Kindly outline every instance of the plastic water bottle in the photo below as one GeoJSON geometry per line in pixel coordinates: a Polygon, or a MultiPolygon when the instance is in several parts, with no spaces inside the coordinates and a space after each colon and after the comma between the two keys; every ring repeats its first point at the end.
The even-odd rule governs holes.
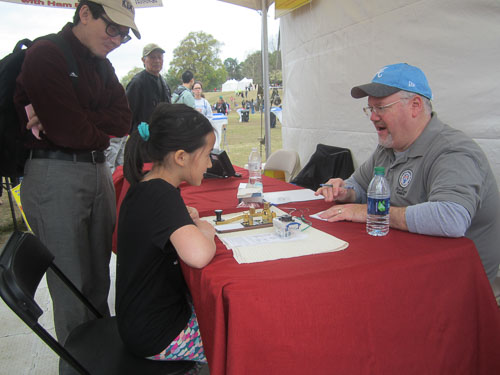
{"type": "Polygon", "coordinates": [[[385,236],[389,231],[389,219],[390,197],[390,188],[385,176],[385,167],[374,167],[374,176],[369,185],[367,193],[367,220],[366,227],[367,233],[373,236],[385,236]]]}
{"type": "Polygon", "coordinates": [[[256,147],[254,147],[251,152],[249,156],[248,164],[249,176],[249,185],[262,185],[261,157],[258,152],[256,147]]]}

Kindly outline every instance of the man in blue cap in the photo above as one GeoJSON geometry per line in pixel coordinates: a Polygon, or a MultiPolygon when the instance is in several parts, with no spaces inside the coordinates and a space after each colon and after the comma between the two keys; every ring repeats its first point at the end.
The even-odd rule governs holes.
{"type": "Polygon", "coordinates": [[[380,142],[373,155],[356,170],[348,180],[333,179],[327,182],[334,187],[322,187],[317,191],[325,196],[325,200],[348,204],[336,205],[324,212],[321,216],[333,222],[343,220],[359,222],[366,222],[367,215],[366,202],[367,190],[375,166],[384,166],[391,191],[390,226],[401,230],[428,235],[452,237],[466,236],[474,241],[489,280],[492,284],[499,270],[500,258],[500,203],[498,187],[487,159],[480,147],[464,133],[441,122],[432,110],[432,93],[424,73],[419,68],[403,63],[386,66],[379,70],[370,83],[352,88],[351,95],[355,98],[368,97],[368,106],[363,109],[374,125],[380,142]]]}

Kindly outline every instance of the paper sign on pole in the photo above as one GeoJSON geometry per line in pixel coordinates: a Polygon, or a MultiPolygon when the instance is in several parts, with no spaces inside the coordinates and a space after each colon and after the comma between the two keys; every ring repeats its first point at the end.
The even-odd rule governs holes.
{"type": "Polygon", "coordinates": [[[275,19],[277,19],[282,16],[289,13],[298,8],[306,4],[311,2],[313,0],[275,0],[275,19]]]}

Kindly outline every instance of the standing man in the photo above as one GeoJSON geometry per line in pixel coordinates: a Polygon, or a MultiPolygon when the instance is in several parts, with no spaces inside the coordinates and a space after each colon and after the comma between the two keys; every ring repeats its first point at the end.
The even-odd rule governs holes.
{"type": "Polygon", "coordinates": [[[165,51],[156,44],[150,43],[143,48],[142,59],[145,69],[134,76],[126,88],[126,93],[132,113],[132,126],[131,131],[135,129],[140,122],[149,122],[151,114],[158,104],[162,102],[171,103],[171,92],[169,87],[160,73],[163,68],[163,60],[165,51]]]}
{"type": "Polygon", "coordinates": [[[179,104],[183,103],[192,108],[195,108],[195,100],[193,94],[191,90],[194,84],[194,76],[191,71],[187,70],[182,75],[182,80],[183,84],[177,87],[172,96],[172,104],[179,104]]]}
{"type": "MultiPolygon", "coordinates": [[[[144,70],[134,76],[127,86],[126,93],[132,113],[132,121],[130,133],[142,122],[148,122],[152,112],[157,105],[162,102],[170,103],[171,97],[171,92],[169,87],[160,73],[163,67],[163,56],[165,51],[156,44],[152,43],[144,47],[141,59],[145,68],[144,70]]],[[[122,137],[110,137],[110,146],[105,152],[107,161],[112,173],[118,165],[123,165],[125,145],[129,135],[122,137]]]]}
{"type": "Polygon", "coordinates": [[[327,181],[334,187],[319,188],[317,194],[325,195],[325,200],[351,204],[336,205],[324,212],[321,216],[333,222],[343,220],[359,222],[366,222],[367,216],[366,200],[368,187],[375,166],[384,166],[391,190],[390,227],[401,230],[428,235],[450,237],[467,237],[474,241],[487,275],[492,285],[499,269],[500,257],[500,198],[495,178],[485,155],[477,144],[462,132],[441,122],[431,106],[432,94],[425,75],[419,68],[405,64],[396,64],[383,67],[375,75],[371,83],[354,87],[351,91],[352,98],[368,97],[368,106],[363,109],[372,122],[378,134],[379,144],[372,156],[357,169],[347,181],[338,178],[327,181]]]}
{"type": "MultiPolygon", "coordinates": [[[[55,263],[93,303],[104,316],[109,315],[107,300],[110,282],[109,267],[112,234],[114,229],[116,210],[113,184],[103,151],[109,146],[109,135],[122,137],[130,130],[131,116],[124,90],[117,78],[107,56],[111,51],[130,40],[129,29],[140,39],[140,34],[134,20],[134,6],[127,0],[81,0],[74,15],[73,22],[66,24],[59,34],[69,47],[78,67],[78,78],[74,86],[62,51],[53,41],[41,40],[28,49],[19,75],[14,99],[31,154],[26,164],[21,190],[21,200],[29,223],[34,232],[55,256],[55,263]],[[26,113],[28,108],[33,108],[28,120],[26,113]],[[39,139],[31,133],[39,133],[39,139]]],[[[76,326],[94,317],[81,307],[49,271],[47,280],[53,303],[56,334],[63,344],[69,332],[76,326]]]]}

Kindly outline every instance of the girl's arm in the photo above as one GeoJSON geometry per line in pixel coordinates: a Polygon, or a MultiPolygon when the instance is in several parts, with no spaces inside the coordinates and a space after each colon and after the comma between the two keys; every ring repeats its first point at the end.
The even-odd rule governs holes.
{"type": "Polygon", "coordinates": [[[203,220],[198,219],[194,221],[195,225],[186,225],[176,230],[169,238],[176,249],[179,256],[186,264],[194,268],[203,268],[211,261],[215,253],[216,246],[214,241],[215,231],[214,227],[209,223],[203,220]]]}

